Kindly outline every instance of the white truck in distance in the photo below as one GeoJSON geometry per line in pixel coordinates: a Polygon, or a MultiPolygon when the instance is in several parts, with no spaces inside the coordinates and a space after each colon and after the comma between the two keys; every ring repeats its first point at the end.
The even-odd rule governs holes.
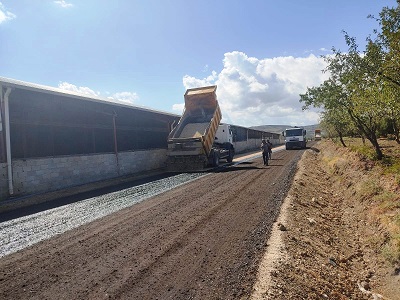
{"type": "Polygon", "coordinates": [[[315,140],[316,141],[320,141],[321,139],[321,130],[319,129],[315,129],[315,138],[314,136],[315,140]]]}
{"type": "Polygon", "coordinates": [[[285,144],[286,150],[298,148],[299,149],[305,149],[307,140],[306,139],[306,131],[304,128],[294,127],[293,128],[289,128],[287,129],[282,133],[285,138],[285,144]]]}

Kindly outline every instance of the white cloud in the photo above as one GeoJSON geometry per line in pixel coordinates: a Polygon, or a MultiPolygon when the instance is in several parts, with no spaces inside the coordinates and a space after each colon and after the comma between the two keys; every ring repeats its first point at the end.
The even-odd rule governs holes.
{"type": "Polygon", "coordinates": [[[320,51],[325,52],[331,52],[331,50],[327,49],[323,47],[319,49],[320,51]]]}
{"type": "Polygon", "coordinates": [[[184,88],[190,88],[216,84],[218,98],[221,108],[224,122],[245,126],[264,125],[268,124],[305,125],[319,123],[319,114],[315,111],[302,112],[299,94],[306,92],[307,87],[318,86],[330,75],[322,72],[326,65],[324,59],[311,54],[306,57],[294,57],[290,56],[260,59],[248,56],[242,52],[235,51],[224,54],[223,69],[219,74],[214,71],[206,78],[200,79],[187,75],[183,77],[184,88]]]}
{"type": "MultiPolygon", "coordinates": [[[[96,92],[91,89],[87,87],[79,87],[75,85],[65,82],[60,82],[58,86],[58,88],[65,90],[92,97],[106,97],[100,94],[100,92],[96,92]]],[[[132,104],[140,98],[137,94],[138,93],[130,92],[119,92],[107,97],[108,99],[121,102],[127,104],[132,104]]],[[[107,95],[110,92],[106,92],[107,95]]]]}
{"type": "Polygon", "coordinates": [[[83,95],[98,97],[99,95],[99,93],[94,91],[91,89],[87,87],[78,87],[72,84],[65,82],[60,82],[58,86],[58,88],[69,91],[76,92],[74,93],[85,94],[83,95]]]}
{"type": "Polygon", "coordinates": [[[186,75],[184,76],[183,81],[184,85],[186,88],[197,87],[202,86],[213,85],[215,81],[218,77],[217,73],[214,71],[212,71],[212,74],[207,77],[203,79],[197,79],[197,78],[186,75]]]}
{"type": "Polygon", "coordinates": [[[109,97],[108,98],[116,100],[130,104],[132,104],[139,99],[138,95],[136,93],[128,92],[119,92],[121,93],[116,93],[109,97]]]}
{"type": "Polygon", "coordinates": [[[71,3],[69,3],[64,0],[60,0],[58,1],[54,1],[54,3],[57,3],[55,4],[62,6],[60,7],[64,8],[72,7],[74,5],[71,3]]]}
{"type": "Polygon", "coordinates": [[[184,103],[179,103],[181,104],[175,104],[172,106],[172,110],[178,114],[182,114],[184,109],[184,103]]]}
{"type": "Polygon", "coordinates": [[[6,9],[0,1],[0,24],[2,23],[16,18],[16,15],[6,10],[6,9]]]}

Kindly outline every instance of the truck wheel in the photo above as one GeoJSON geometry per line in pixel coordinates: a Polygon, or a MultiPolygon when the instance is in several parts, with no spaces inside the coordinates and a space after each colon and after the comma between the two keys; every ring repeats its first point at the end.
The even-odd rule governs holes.
{"type": "Polygon", "coordinates": [[[234,153],[234,152],[231,148],[229,151],[229,154],[227,158],[227,162],[231,163],[233,161],[234,153]]]}
{"type": "Polygon", "coordinates": [[[213,159],[213,167],[218,167],[219,165],[219,154],[218,152],[214,152],[213,159]]]}

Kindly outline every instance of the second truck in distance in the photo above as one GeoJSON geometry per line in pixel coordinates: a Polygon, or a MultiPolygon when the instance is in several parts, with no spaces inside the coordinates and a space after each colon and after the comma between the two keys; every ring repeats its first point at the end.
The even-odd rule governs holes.
{"type": "Polygon", "coordinates": [[[305,149],[307,140],[306,137],[306,130],[303,128],[298,127],[294,127],[292,128],[287,128],[282,134],[284,135],[285,139],[285,146],[286,150],[297,148],[301,149],[305,149]]]}
{"type": "Polygon", "coordinates": [[[315,129],[315,135],[314,137],[315,141],[320,141],[321,139],[321,130],[319,129],[315,129]]]}

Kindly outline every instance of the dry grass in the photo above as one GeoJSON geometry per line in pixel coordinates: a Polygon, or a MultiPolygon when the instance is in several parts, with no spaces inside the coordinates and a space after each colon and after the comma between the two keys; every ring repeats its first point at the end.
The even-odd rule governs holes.
{"type": "MultiPolygon", "coordinates": [[[[388,234],[386,242],[382,247],[382,253],[386,259],[393,263],[400,262],[400,145],[393,140],[381,139],[379,141],[384,157],[381,161],[377,161],[374,149],[367,140],[364,146],[361,139],[355,138],[348,138],[345,140],[349,151],[356,153],[368,174],[363,178],[359,178],[358,185],[358,193],[357,197],[361,202],[368,203],[368,212],[373,219],[377,221],[388,234]]],[[[332,158],[329,163],[329,167],[334,170],[337,166],[331,166],[341,160],[338,158],[332,158]]],[[[339,175],[338,172],[333,172],[339,175]]]]}

